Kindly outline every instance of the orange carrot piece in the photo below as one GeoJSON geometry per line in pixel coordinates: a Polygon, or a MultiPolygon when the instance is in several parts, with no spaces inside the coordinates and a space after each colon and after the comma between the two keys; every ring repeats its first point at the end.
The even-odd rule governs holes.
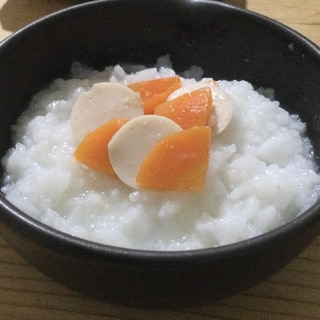
{"type": "Polygon", "coordinates": [[[81,163],[95,170],[99,171],[108,175],[116,175],[109,161],[108,144],[113,136],[128,120],[122,119],[113,119],[99,127],[85,136],[85,137],[80,143],[74,153],[75,158],[81,163]]]}
{"type": "Polygon", "coordinates": [[[207,87],[201,88],[182,95],[172,100],[163,103],[156,106],[154,110],[154,114],[164,116],[169,118],[174,121],[184,129],[187,129],[193,126],[204,126],[208,125],[211,114],[213,109],[212,104],[212,98],[211,89],[207,87]]]}
{"type": "Polygon", "coordinates": [[[143,188],[184,191],[199,192],[203,189],[209,160],[211,135],[211,128],[207,126],[194,127],[167,136],[160,141],[149,153],[142,163],[136,179],[139,186],[143,188]]]}
{"type": "Polygon", "coordinates": [[[154,107],[159,104],[165,101],[170,94],[182,86],[180,77],[176,76],[171,77],[161,78],[152,80],[144,81],[131,84],[129,87],[133,90],[140,93],[143,104],[145,114],[153,114],[154,107]]]}

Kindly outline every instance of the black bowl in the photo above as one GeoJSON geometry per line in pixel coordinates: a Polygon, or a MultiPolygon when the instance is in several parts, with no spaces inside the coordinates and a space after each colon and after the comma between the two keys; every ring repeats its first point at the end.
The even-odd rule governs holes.
{"type": "MultiPolygon", "coordinates": [[[[2,158],[10,144],[10,127],[24,109],[33,95],[57,77],[67,77],[72,62],[80,61],[96,68],[123,62],[153,64],[160,55],[170,54],[174,69],[179,72],[193,65],[202,66],[206,76],[212,76],[217,79],[245,79],[257,87],[271,87],[275,89],[276,97],[288,111],[299,114],[306,123],[318,163],[320,151],[320,51],[316,46],[302,36],[283,25],[254,13],[214,1],[198,0],[111,0],[85,3],[56,13],[26,27],[1,43],[0,50],[0,154],[2,158]]],[[[296,257],[319,232],[320,208],[319,202],[292,222],[273,231],[253,239],[222,247],[184,252],[157,252],[117,248],[98,244],[75,238],[52,229],[31,218],[10,204],[2,195],[1,199],[0,234],[27,260],[42,272],[68,287],[93,297],[126,305],[150,307],[190,305],[212,301],[245,289],[265,279],[296,257]]]]}

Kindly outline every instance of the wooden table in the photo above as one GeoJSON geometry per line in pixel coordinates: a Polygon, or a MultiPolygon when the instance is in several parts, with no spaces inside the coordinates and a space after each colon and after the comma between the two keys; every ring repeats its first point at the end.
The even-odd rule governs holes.
{"type": "MultiPolygon", "coordinates": [[[[303,253],[290,264],[266,281],[249,290],[223,300],[207,305],[179,310],[142,310],[116,306],[102,302],[94,301],[73,292],[52,281],[40,273],[20,257],[0,238],[0,320],[30,320],[83,319],[87,320],[108,319],[151,319],[155,320],[162,319],[172,320],[185,319],[193,320],[204,319],[219,319],[223,320],[240,319],[269,319],[284,320],[307,319],[320,319],[320,235],[303,253]]],[[[298,31],[320,45],[320,0],[232,0],[227,2],[247,8],[278,20],[298,31]]],[[[81,2],[73,0],[0,0],[0,40],[32,21],[45,15],[65,7],[81,2]]]]}

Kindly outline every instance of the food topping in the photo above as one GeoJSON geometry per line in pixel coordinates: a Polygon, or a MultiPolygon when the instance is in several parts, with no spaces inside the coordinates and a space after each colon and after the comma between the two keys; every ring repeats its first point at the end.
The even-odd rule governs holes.
{"type": "Polygon", "coordinates": [[[148,154],[143,161],[137,176],[137,182],[140,187],[145,188],[168,190],[189,191],[200,192],[203,188],[209,159],[211,135],[211,129],[207,126],[195,126],[188,129],[171,134],[160,140],[148,154]]]}
{"type": "Polygon", "coordinates": [[[81,163],[90,168],[108,175],[115,175],[125,184],[136,189],[144,188],[151,189],[200,192],[204,186],[209,161],[211,141],[212,136],[223,131],[229,123],[233,112],[231,98],[211,79],[205,79],[200,82],[182,87],[180,76],[174,76],[135,83],[128,86],[105,82],[96,84],[87,92],[81,95],[73,106],[70,122],[76,140],[80,142],[74,154],[75,158],[81,163]]]}
{"type": "Polygon", "coordinates": [[[165,101],[170,94],[182,86],[180,77],[176,76],[172,77],[160,78],[152,80],[139,82],[129,85],[130,88],[135,91],[140,93],[143,102],[144,112],[146,114],[153,114],[154,108],[159,104],[165,101]]]}
{"type": "Polygon", "coordinates": [[[139,94],[126,86],[118,83],[102,82],[93,85],[93,87],[88,91],[79,96],[72,109],[70,120],[71,125],[75,139],[79,142],[90,132],[112,119],[130,119],[143,114],[142,102],[139,94]]]}
{"type": "Polygon", "coordinates": [[[171,100],[165,102],[156,106],[154,110],[154,114],[161,115],[167,117],[171,119],[180,125],[183,129],[187,129],[196,126],[204,126],[208,125],[213,111],[212,102],[212,97],[210,88],[204,87],[181,95],[171,100]]]}
{"type": "Polygon", "coordinates": [[[118,177],[126,184],[134,188],[139,188],[136,178],[142,162],[151,150],[162,138],[175,132],[178,132],[182,130],[175,122],[165,117],[154,115],[145,115],[133,119],[126,123],[112,138],[108,145],[110,160],[112,166],[118,177]]]}
{"type": "Polygon", "coordinates": [[[182,87],[171,94],[168,98],[169,101],[175,99],[180,96],[184,94],[188,93],[201,88],[210,88],[212,96],[213,104],[213,109],[214,111],[211,115],[210,124],[213,130],[213,134],[217,134],[222,132],[228,125],[231,120],[233,112],[233,107],[231,99],[224,90],[219,87],[212,79],[205,79],[207,80],[193,84],[182,87]]]}
{"type": "Polygon", "coordinates": [[[75,158],[80,162],[85,165],[91,168],[106,174],[111,175],[115,175],[113,168],[110,163],[109,159],[108,144],[113,136],[128,120],[122,119],[112,119],[106,123],[86,135],[84,139],[80,143],[77,148],[74,154],[75,158]]]}

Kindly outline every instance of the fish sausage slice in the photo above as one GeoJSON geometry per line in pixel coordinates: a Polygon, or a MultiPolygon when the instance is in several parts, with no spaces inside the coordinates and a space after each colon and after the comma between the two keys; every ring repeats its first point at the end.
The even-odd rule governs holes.
{"type": "Polygon", "coordinates": [[[213,108],[214,112],[212,116],[211,126],[217,130],[213,130],[214,135],[222,132],[227,126],[231,120],[233,113],[233,106],[232,101],[225,91],[216,85],[215,85],[213,80],[206,79],[206,81],[184,86],[179,89],[175,91],[169,96],[167,100],[171,100],[179,96],[201,88],[208,87],[211,89],[212,96],[213,102],[213,108]]]}
{"type": "Polygon", "coordinates": [[[76,141],[79,142],[90,132],[94,130],[103,124],[114,118],[121,119],[130,119],[139,116],[143,114],[143,110],[141,98],[139,93],[135,92],[126,86],[118,83],[103,82],[94,84],[92,88],[78,97],[72,109],[70,119],[70,124],[76,141]]]}
{"type": "Polygon", "coordinates": [[[145,115],[134,118],[128,122],[117,131],[108,144],[109,158],[112,166],[119,179],[132,188],[138,189],[136,178],[141,165],[144,159],[155,145],[164,137],[176,132],[182,131],[182,128],[172,120],[162,116],[154,115],[145,115]]]}

